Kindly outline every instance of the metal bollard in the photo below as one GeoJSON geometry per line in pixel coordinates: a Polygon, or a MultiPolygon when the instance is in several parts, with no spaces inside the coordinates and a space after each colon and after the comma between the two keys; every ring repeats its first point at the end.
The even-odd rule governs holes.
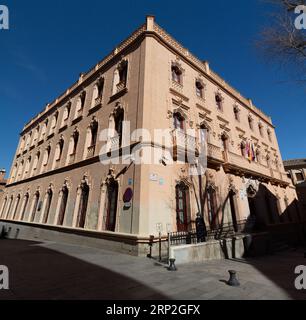
{"type": "Polygon", "coordinates": [[[230,278],[228,282],[226,283],[230,286],[234,286],[235,287],[240,286],[240,284],[236,276],[236,271],[234,270],[229,270],[230,278]]]}
{"type": "Polygon", "coordinates": [[[169,259],[170,265],[168,268],[169,271],[177,271],[177,269],[175,265],[175,262],[176,260],[172,258],[173,259],[169,259]]]}

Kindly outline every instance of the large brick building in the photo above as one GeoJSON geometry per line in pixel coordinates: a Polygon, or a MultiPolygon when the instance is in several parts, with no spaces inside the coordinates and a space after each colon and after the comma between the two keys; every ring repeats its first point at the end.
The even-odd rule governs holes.
{"type": "Polygon", "coordinates": [[[52,102],[23,128],[0,211],[2,220],[20,223],[24,226],[47,227],[60,231],[81,232],[107,240],[114,245],[141,253],[146,250],[150,235],[192,229],[197,213],[203,213],[207,227],[216,228],[225,223],[236,225],[243,220],[251,218],[256,221],[254,228],[260,229],[268,225],[300,220],[296,205],[296,192],[285,172],[272,120],[212,70],[208,62],[201,61],[157,25],[150,15],[144,24],[87,73],[81,74],[79,80],[52,102]],[[160,163],[137,164],[133,160],[129,165],[121,163],[100,164],[100,158],[109,155],[108,149],[124,151],[134,145],[156,152],[175,149],[178,154],[198,147],[200,137],[187,133],[189,129],[207,132],[208,169],[198,180],[189,176],[189,165],[178,162],[169,163],[167,156],[160,156],[160,163]],[[170,129],[172,144],[152,142],[153,131],[157,129],[170,129]],[[129,121],[130,130],[145,128],[150,134],[129,138],[127,125],[125,121],[129,121]],[[114,130],[107,138],[107,149],[100,150],[105,144],[98,133],[107,127],[114,130]]]}

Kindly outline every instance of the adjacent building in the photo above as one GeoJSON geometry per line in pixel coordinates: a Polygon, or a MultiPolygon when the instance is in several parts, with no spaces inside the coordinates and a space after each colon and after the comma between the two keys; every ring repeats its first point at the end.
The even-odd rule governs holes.
{"type": "Polygon", "coordinates": [[[284,166],[288,176],[291,180],[293,185],[296,187],[298,198],[300,203],[301,209],[305,216],[306,212],[306,159],[294,159],[292,160],[288,160],[284,161],[284,166]]]}
{"type": "Polygon", "coordinates": [[[4,169],[0,170],[0,202],[4,193],[4,190],[6,185],[6,181],[5,176],[6,172],[4,169]]]}
{"type": "Polygon", "coordinates": [[[145,23],[92,69],[80,75],[79,80],[48,105],[23,128],[0,210],[2,221],[18,222],[30,226],[52,226],[60,231],[66,229],[87,232],[112,241],[127,243],[135,248],[137,255],[147,251],[150,235],[166,234],[171,231],[186,231],[194,228],[194,222],[198,213],[203,215],[207,228],[213,229],[229,223],[236,227],[245,220],[252,220],[254,229],[263,229],[268,225],[301,220],[296,203],[296,191],[284,169],[275,131],[271,118],[258,109],[251,100],[244,97],[211,69],[208,62],[200,60],[173,38],[155,22],[154,17],[148,16],[145,23]],[[206,132],[207,143],[208,169],[199,177],[189,176],[190,163],[181,161],[189,151],[199,156],[202,132],[206,132]],[[134,161],[135,154],[157,155],[157,161],[145,161],[139,165],[134,161]],[[169,134],[169,139],[157,141],[153,139],[156,129],[166,130],[169,134]],[[102,158],[112,159],[109,163],[101,163],[102,158]],[[145,129],[147,134],[139,133],[135,129],[145,129]],[[105,129],[112,129],[106,134],[101,133],[105,129]],[[169,155],[173,155],[174,163],[171,163],[169,155]],[[134,149],[134,155],[130,156],[130,149],[134,149]]]}

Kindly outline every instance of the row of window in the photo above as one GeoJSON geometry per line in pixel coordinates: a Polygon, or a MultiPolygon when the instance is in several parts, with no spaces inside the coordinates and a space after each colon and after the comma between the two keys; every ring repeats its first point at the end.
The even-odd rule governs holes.
{"type": "MultiPolygon", "coordinates": [[[[39,141],[43,141],[47,137],[51,136],[55,133],[58,123],[59,115],[59,111],[57,110],[52,117],[50,122],[47,118],[41,126],[37,126],[35,130],[22,138],[18,154],[19,154],[33,146],[35,146],[39,141]]],[[[118,65],[114,73],[113,80],[113,89],[112,93],[113,95],[126,88],[127,82],[128,62],[124,60],[118,65]]],[[[104,87],[104,78],[99,78],[93,88],[92,95],[92,99],[90,107],[92,109],[101,104],[103,95],[104,87]]],[[[76,104],[73,120],[80,118],[83,114],[87,94],[84,90],[77,99],[76,104]]],[[[62,118],[60,125],[60,129],[65,127],[68,123],[71,115],[71,109],[72,105],[70,101],[64,108],[62,118]]]]}
{"type": "MultiPolygon", "coordinates": [[[[19,220],[25,220],[27,213],[27,221],[32,222],[46,223],[58,225],[64,225],[65,217],[67,210],[67,206],[70,204],[77,205],[78,208],[76,218],[74,216],[73,227],[81,228],[85,228],[86,218],[87,218],[90,190],[90,188],[85,179],[83,180],[77,192],[76,201],[69,201],[70,194],[69,189],[66,184],[60,189],[57,206],[54,202],[54,193],[51,187],[47,190],[44,200],[39,191],[36,191],[31,202],[29,193],[26,193],[22,199],[19,193],[14,200],[13,195],[9,198],[5,197],[0,216],[4,219],[19,220]],[[56,209],[54,220],[50,222],[50,211],[52,207],[56,209]]],[[[116,227],[117,208],[119,187],[118,183],[115,179],[111,179],[103,188],[103,193],[106,192],[107,196],[102,199],[104,199],[102,208],[106,208],[103,214],[103,222],[101,228],[107,231],[115,231],[116,227]]]]}
{"type": "MultiPolygon", "coordinates": [[[[18,166],[17,162],[13,168],[11,178],[11,183],[17,181],[25,179],[45,172],[49,164],[52,149],[51,145],[48,145],[42,155],[40,151],[38,151],[33,159],[31,155],[26,161],[22,160],[18,166]],[[39,163],[42,156],[40,170],[38,170],[39,163]]],[[[88,128],[84,146],[83,160],[94,156],[96,149],[98,133],[98,121],[94,118],[93,118],[88,128]]],[[[114,137],[109,139],[115,139],[118,145],[114,147],[114,142],[110,145],[113,149],[121,147],[122,143],[123,132],[124,110],[119,106],[110,118],[110,127],[112,126],[114,130],[114,137]]],[[[78,146],[80,138],[80,134],[77,128],[76,128],[70,138],[69,142],[67,155],[65,161],[66,166],[74,163],[76,159],[76,155],[78,150],[78,146]]],[[[51,170],[57,169],[60,165],[63,158],[63,153],[65,142],[64,138],[62,136],[55,147],[54,159],[52,165],[51,170]]]]}
{"type": "MultiPolygon", "coordinates": [[[[181,67],[176,63],[172,63],[171,71],[172,75],[172,80],[180,85],[184,84],[183,83],[183,71],[181,67]]],[[[204,97],[205,86],[202,80],[196,79],[195,82],[195,91],[197,96],[201,98],[205,98],[204,97]]],[[[223,103],[224,99],[219,91],[215,95],[215,100],[216,106],[219,111],[223,111],[223,103]]],[[[240,110],[239,108],[236,104],[233,109],[234,115],[236,121],[240,122],[240,110]]],[[[254,130],[254,122],[253,118],[250,114],[248,117],[248,123],[251,130],[254,130]]],[[[258,125],[259,132],[262,137],[264,137],[263,123],[259,122],[258,125]]],[[[267,135],[270,141],[272,141],[271,132],[271,131],[268,127],[267,131],[267,135]]]]}

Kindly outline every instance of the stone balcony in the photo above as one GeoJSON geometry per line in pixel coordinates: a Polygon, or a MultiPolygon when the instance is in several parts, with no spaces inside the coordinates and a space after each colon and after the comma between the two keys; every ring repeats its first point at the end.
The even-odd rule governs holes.
{"type": "Polygon", "coordinates": [[[87,159],[88,158],[90,158],[94,156],[95,152],[95,145],[88,147],[87,159]]]}
{"type": "Polygon", "coordinates": [[[120,138],[119,136],[115,136],[115,137],[110,138],[110,146],[111,150],[116,150],[120,148],[120,138]]]}
{"type": "Polygon", "coordinates": [[[124,82],[119,82],[117,85],[117,93],[121,92],[122,91],[126,88],[126,83],[124,82]]]}
{"type": "Polygon", "coordinates": [[[285,174],[277,170],[271,168],[265,165],[258,162],[248,160],[248,159],[242,156],[229,151],[223,152],[224,160],[224,165],[225,171],[232,171],[243,174],[245,173],[256,176],[268,179],[269,180],[275,180],[283,182],[284,184],[288,184],[288,180],[284,176],[285,174]]]}
{"type": "Polygon", "coordinates": [[[95,99],[94,107],[97,107],[101,105],[102,103],[102,96],[100,96],[95,99]]]}

